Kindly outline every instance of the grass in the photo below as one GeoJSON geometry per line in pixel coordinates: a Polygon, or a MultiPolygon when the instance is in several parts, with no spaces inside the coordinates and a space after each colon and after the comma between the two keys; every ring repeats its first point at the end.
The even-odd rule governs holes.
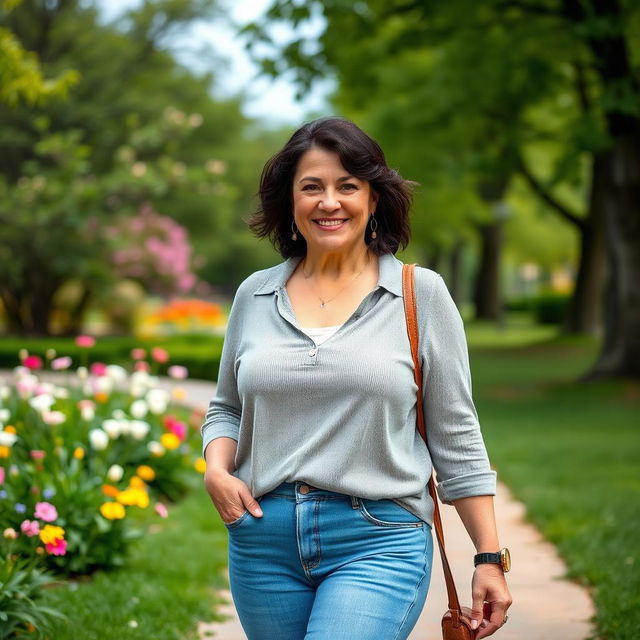
{"type": "Polygon", "coordinates": [[[48,603],[62,611],[69,620],[57,625],[51,637],[57,640],[190,640],[196,637],[196,621],[201,620],[209,622],[220,618],[214,614],[215,604],[221,601],[214,591],[228,586],[221,572],[226,565],[226,530],[199,482],[188,497],[170,509],[170,517],[164,521],[151,514],[140,515],[140,524],[146,534],[134,544],[130,559],[125,568],[112,572],[98,572],[90,580],[75,582],[50,589],[47,594],[48,603]]]}
{"type": "MultiPolygon", "coordinates": [[[[530,329],[520,335],[522,347],[487,348],[487,340],[474,341],[474,334],[486,338],[487,329],[471,327],[469,333],[475,397],[490,455],[501,479],[526,506],[529,518],[558,549],[567,562],[570,577],[590,587],[597,607],[597,637],[613,640],[636,640],[640,624],[640,475],[637,468],[640,455],[640,425],[638,420],[640,400],[640,382],[576,382],[596,356],[596,344],[589,340],[565,340],[557,338],[541,343],[530,343],[530,329]]],[[[510,336],[512,344],[518,343],[517,336],[510,336]]]]}

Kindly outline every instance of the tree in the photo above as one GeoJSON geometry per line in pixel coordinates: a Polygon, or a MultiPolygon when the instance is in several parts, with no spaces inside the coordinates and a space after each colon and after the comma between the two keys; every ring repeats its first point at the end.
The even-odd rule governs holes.
{"type": "MultiPolygon", "coordinates": [[[[323,13],[327,26],[315,43],[302,36],[282,47],[283,63],[272,55],[265,68],[276,73],[293,66],[303,87],[319,74],[335,73],[341,82],[338,94],[363,111],[363,104],[400,103],[389,89],[405,71],[403,53],[410,52],[421,59],[428,55],[442,63],[430,66],[411,95],[403,94],[404,108],[396,109],[396,123],[418,121],[417,111],[432,113],[431,104],[415,99],[436,74],[450,78],[441,95],[431,94],[432,99],[449,101],[450,110],[472,116],[474,110],[485,117],[485,126],[471,126],[469,153],[483,155],[479,143],[488,133],[502,128],[503,179],[516,171],[525,177],[536,194],[580,230],[583,249],[574,302],[579,328],[593,328],[592,309],[597,307],[603,258],[601,228],[608,227],[606,247],[609,258],[609,280],[603,351],[594,372],[599,375],[638,375],[640,371],[640,302],[633,296],[631,284],[640,280],[638,205],[638,156],[639,88],[632,47],[638,44],[638,3],[615,0],[493,0],[481,3],[465,0],[444,3],[371,0],[354,5],[341,1],[299,3],[283,0],[274,3],[267,16],[273,21],[284,20],[296,26],[318,13],[323,13]],[[586,215],[573,210],[558,198],[559,186],[576,184],[585,157],[590,158],[590,194],[584,196],[586,215]],[[529,164],[529,146],[546,140],[563,146],[552,175],[542,180],[529,164]],[[500,73],[486,75],[493,62],[512,71],[507,82],[492,82],[500,73]],[[467,92],[468,110],[452,99],[451,86],[467,92]]],[[[270,39],[262,27],[252,24],[246,31],[257,41],[270,39]]],[[[412,142],[426,139],[415,127],[412,142]]]]}

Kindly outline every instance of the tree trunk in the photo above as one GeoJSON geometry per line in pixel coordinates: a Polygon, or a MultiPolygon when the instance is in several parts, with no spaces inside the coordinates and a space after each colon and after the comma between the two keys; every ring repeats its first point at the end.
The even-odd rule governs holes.
{"type": "Polygon", "coordinates": [[[640,377],[640,132],[640,121],[637,134],[617,139],[608,156],[606,168],[609,185],[606,203],[607,222],[606,229],[608,264],[607,294],[605,304],[605,333],[602,347],[597,363],[587,377],[640,377]]]}
{"type": "Polygon", "coordinates": [[[64,330],[63,335],[75,336],[81,333],[82,325],[88,305],[93,296],[93,288],[85,283],[81,296],[71,312],[68,325],[64,330]]]}
{"type": "Polygon", "coordinates": [[[578,227],[580,242],[579,264],[572,296],[563,329],[565,333],[573,334],[586,333],[596,334],[602,325],[603,289],[606,267],[605,210],[606,191],[609,183],[606,174],[608,161],[605,154],[601,152],[594,156],[588,214],[582,225],[578,227]]]}
{"type": "Polygon", "coordinates": [[[480,262],[477,270],[474,289],[475,318],[497,321],[502,321],[502,306],[500,280],[500,262],[503,239],[503,223],[501,219],[489,224],[477,225],[481,243],[480,250],[480,262]]]}

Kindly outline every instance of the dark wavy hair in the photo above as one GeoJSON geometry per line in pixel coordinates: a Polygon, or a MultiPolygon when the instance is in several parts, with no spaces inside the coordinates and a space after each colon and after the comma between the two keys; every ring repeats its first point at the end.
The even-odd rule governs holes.
{"type": "Polygon", "coordinates": [[[292,187],[293,179],[300,157],[311,148],[318,148],[337,153],[344,168],[355,177],[369,182],[371,187],[379,196],[375,214],[378,223],[376,239],[371,239],[371,230],[368,224],[365,234],[365,241],[375,254],[396,253],[399,248],[406,248],[410,238],[409,215],[413,188],[417,183],[403,179],[397,171],[388,167],[380,145],[352,122],[341,117],[325,117],[306,123],[296,131],[281,150],[268,160],[263,169],[259,188],[260,208],[252,214],[248,222],[250,229],[259,237],[268,237],[283,258],[306,255],[306,240],[298,232],[296,241],[292,240],[291,223],[293,219],[292,187]]]}

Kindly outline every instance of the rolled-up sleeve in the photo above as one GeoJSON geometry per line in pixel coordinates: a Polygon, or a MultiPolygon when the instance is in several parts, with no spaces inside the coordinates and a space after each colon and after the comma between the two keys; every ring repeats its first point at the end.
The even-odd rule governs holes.
{"type": "Polygon", "coordinates": [[[216,392],[209,404],[204,421],[201,427],[203,456],[209,443],[220,437],[229,437],[238,441],[241,415],[242,408],[237,386],[236,371],[235,363],[240,334],[241,323],[239,297],[239,290],[234,298],[230,312],[221,357],[216,392]]]}
{"type": "Polygon", "coordinates": [[[496,472],[491,469],[473,400],[467,344],[462,320],[457,308],[442,278],[438,275],[432,279],[431,286],[419,288],[416,281],[417,296],[423,292],[426,300],[418,301],[420,332],[420,347],[423,370],[423,398],[428,447],[436,474],[437,488],[440,499],[449,505],[456,499],[478,495],[496,495],[496,472]]]}

